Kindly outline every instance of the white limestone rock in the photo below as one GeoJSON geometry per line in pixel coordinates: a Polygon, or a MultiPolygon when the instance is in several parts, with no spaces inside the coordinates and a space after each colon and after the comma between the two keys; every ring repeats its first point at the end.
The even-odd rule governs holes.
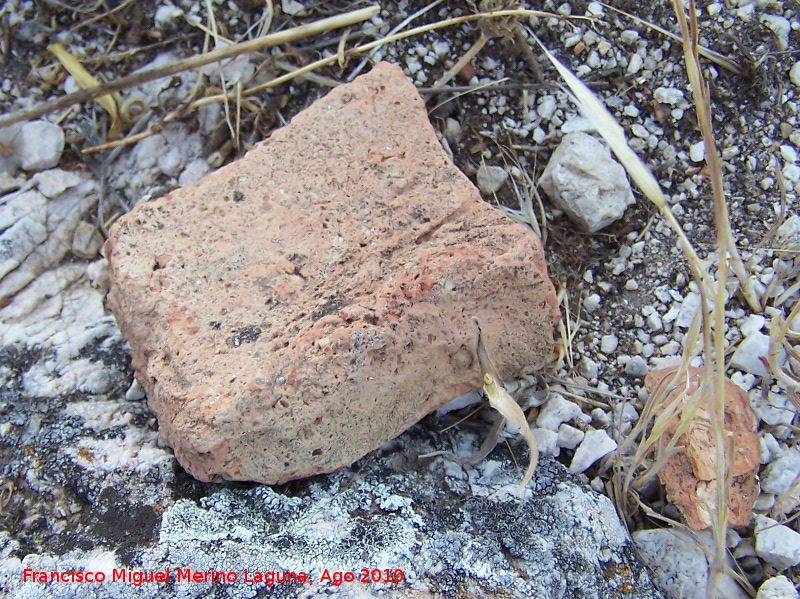
{"type": "Polygon", "coordinates": [[[63,130],[57,125],[40,120],[25,123],[15,140],[14,151],[18,156],[20,165],[25,171],[36,172],[45,170],[57,166],[64,148],[65,140],[63,130]]]}
{"type": "Polygon", "coordinates": [[[82,182],[83,178],[77,173],[65,171],[57,168],[35,174],[32,178],[36,183],[39,190],[42,194],[48,198],[55,198],[66,190],[76,186],[82,182]]]}
{"type": "Polygon", "coordinates": [[[558,458],[560,451],[557,441],[558,437],[557,433],[547,429],[537,428],[532,428],[532,433],[535,439],[537,446],[540,455],[551,455],[558,458]]]}
{"type": "Polygon", "coordinates": [[[483,164],[478,168],[477,175],[477,185],[481,192],[488,195],[495,193],[503,186],[510,176],[502,167],[494,166],[488,166],[483,164]]]}
{"type": "Polygon", "coordinates": [[[557,437],[557,443],[559,448],[572,449],[576,448],[584,438],[584,432],[565,423],[560,425],[557,437]]]}
{"type": "Polygon", "coordinates": [[[789,72],[789,77],[791,81],[795,86],[800,87],[800,62],[796,62],[791,68],[789,72]]]}
{"type": "MultiPolygon", "coordinates": [[[[769,356],[769,336],[758,331],[753,331],[746,336],[738,346],[732,357],[731,362],[732,366],[746,372],[761,376],[767,376],[767,370],[760,358],[769,356]]],[[[786,355],[784,350],[780,347],[780,354],[778,358],[778,363],[783,363],[786,355]]]]}
{"type": "MultiPolygon", "coordinates": [[[[685,599],[707,599],[708,563],[706,554],[688,532],[676,529],[652,529],[635,531],[632,535],[634,542],[643,561],[651,568],[654,584],[668,596],[681,597],[685,599]]],[[[728,599],[747,599],[747,595],[730,575],[723,573],[720,580],[719,596],[728,599]]],[[[713,541],[709,533],[701,532],[694,535],[701,540],[708,550],[712,549],[713,541]]]]}
{"type": "Polygon", "coordinates": [[[765,581],[757,591],[756,599],[798,599],[798,592],[793,584],[786,576],[780,575],[771,578],[765,581]]]}
{"type": "Polygon", "coordinates": [[[593,430],[585,433],[583,440],[576,451],[570,466],[570,471],[577,473],[583,472],[600,459],[617,448],[617,443],[609,437],[605,430],[593,430]]]}
{"type": "Polygon", "coordinates": [[[674,106],[681,104],[685,102],[684,94],[682,90],[674,88],[660,87],[654,90],[653,95],[656,101],[662,104],[674,106]]]}
{"type": "Polygon", "coordinates": [[[76,227],[73,234],[71,250],[74,255],[80,258],[90,260],[96,258],[99,251],[103,243],[103,239],[97,228],[89,223],[82,221],[77,223],[76,227]]]}
{"type": "Polygon", "coordinates": [[[582,132],[567,134],[552,156],[540,180],[541,187],[559,208],[588,232],[594,233],[622,217],[627,207],[635,202],[623,167],[611,157],[608,149],[594,137],[582,132]]]}
{"type": "Polygon", "coordinates": [[[601,338],[600,351],[604,354],[608,355],[612,353],[618,348],[619,340],[617,336],[613,334],[608,334],[610,335],[605,335],[601,338]]]}
{"type": "Polygon", "coordinates": [[[559,394],[553,393],[549,400],[545,404],[538,415],[536,423],[538,427],[557,432],[561,424],[579,418],[583,415],[581,408],[574,403],[569,401],[559,394]]]}
{"type": "Polygon", "coordinates": [[[155,25],[157,29],[167,29],[175,26],[177,20],[184,14],[183,10],[170,3],[166,3],[157,8],[154,18],[155,25]]]}
{"type": "Polygon", "coordinates": [[[778,524],[774,519],[759,515],[756,519],[755,537],[756,541],[756,554],[770,564],[779,570],[800,564],[800,534],[786,526],[778,524]]]}
{"type": "Polygon", "coordinates": [[[763,492],[777,494],[783,494],[790,490],[793,484],[800,476],[800,450],[794,448],[790,448],[780,456],[774,459],[766,469],[762,476],[761,487],[763,492]]]}

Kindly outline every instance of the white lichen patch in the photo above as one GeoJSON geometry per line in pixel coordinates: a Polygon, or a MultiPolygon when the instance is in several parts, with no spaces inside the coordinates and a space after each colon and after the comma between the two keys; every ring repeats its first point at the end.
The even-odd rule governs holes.
{"type": "Polygon", "coordinates": [[[90,401],[76,402],[68,404],[63,413],[66,416],[76,416],[82,418],[86,426],[96,432],[119,426],[132,425],[134,414],[129,403],[110,400],[100,400],[98,401],[90,401]]]}
{"type": "Polygon", "coordinates": [[[98,439],[86,438],[81,440],[75,448],[65,448],[64,451],[74,459],[76,463],[86,469],[96,471],[109,472],[119,469],[130,471],[143,472],[172,462],[174,456],[165,447],[157,432],[145,429],[131,428],[125,431],[124,438],[113,437],[106,439],[98,439]]]}

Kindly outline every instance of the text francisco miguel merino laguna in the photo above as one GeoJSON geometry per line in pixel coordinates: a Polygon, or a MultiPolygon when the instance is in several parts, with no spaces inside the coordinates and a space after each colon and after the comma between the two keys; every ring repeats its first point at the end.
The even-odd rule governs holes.
{"type": "Polygon", "coordinates": [[[249,583],[260,583],[271,586],[277,583],[305,583],[311,581],[305,572],[294,572],[250,571],[245,568],[241,575],[233,571],[195,571],[189,568],[179,568],[172,572],[170,568],[158,571],[143,571],[124,568],[113,569],[110,577],[103,571],[79,571],[74,569],[61,571],[39,571],[27,568],[23,572],[23,582],[56,583],[96,583],[113,582],[132,583],[135,587],[146,583],[187,582],[201,583],[205,582],[228,583],[244,582],[249,583]]]}

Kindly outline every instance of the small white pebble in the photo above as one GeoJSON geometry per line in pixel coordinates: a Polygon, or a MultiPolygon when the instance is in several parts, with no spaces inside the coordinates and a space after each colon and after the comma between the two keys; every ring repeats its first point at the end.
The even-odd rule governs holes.
{"type": "Polygon", "coordinates": [[[537,112],[541,118],[547,121],[551,119],[555,112],[557,105],[556,99],[553,95],[543,96],[537,107],[537,112]]]}
{"type": "Polygon", "coordinates": [[[800,62],[796,62],[791,68],[789,74],[790,80],[795,86],[800,87],[800,62]]]}
{"type": "Polygon", "coordinates": [[[596,408],[591,411],[592,420],[598,425],[603,428],[608,428],[611,424],[611,416],[601,408],[596,408]]]}
{"type": "Polygon", "coordinates": [[[631,56],[627,69],[627,74],[637,74],[642,67],[644,60],[637,52],[631,56]]]}
{"type": "Polygon", "coordinates": [[[610,334],[602,337],[600,347],[600,351],[604,354],[608,355],[614,352],[617,348],[619,343],[619,339],[616,335],[610,334]]]}
{"type": "Polygon", "coordinates": [[[674,340],[671,340],[659,348],[662,354],[666,356],[673,356],[677,354],[681,349],[681,344],[674,340]]]}
{"type": "Polygon", "coordinates": [[[661,104],[676,105],[684,101],[684,96],[683,91],[675,88],[659,87],[654,90],[653,97],[661,104]]]}
{"type": "Polygon", "coordinates": [[[778,524],[775,520],[762,516],[756,516],[756,553],[768,563],[777,569],[782,570],[800,563],[800,534],[786,526],[778,524]]]}
{"type": "Polygon", "coordinates": [[[536,428],[532,428],[531,431],[534,437],[539,453],[543,455],[551,455],[555,457],[558,457],[560,453],[560,448],[557,441],[558,437],[557,433],[548,429],[536,428]]]}
{"type": "Polygon", "coordinates": [[[635,30],[625,30],[619,36],[622,41],[627,44],[631,44],[635,42],[639,39],[639,32],[635,30]]]}
{"type": "Polygon", "coordinates": [[[637,355],[632,357],[625,366],[625,372],[630,376],[639,377],[643,377],[650,371],[646,360],[641,356],[637,355]]]}
{"type": "Polygon", "coordinates": [[[631,133],[635,136],[642,139],[647,139],[650,135],[649,131],[642,125],[638,123],[636,123],[631,126],[631,133]]]}
{"type": "Polygon", "coordinates": [[[649,331],[654,332],[659,331],[663,328],[663,324],[660,317],[658,313],[654,312],[646,317],[646,324],[649,331]]]}
{"type": "Polygon", "coordinates": [[[598,367],[597,363],[592,360],[587,356],[583,356],[579,365],[580,373],[588,380],[592,380],[597,378],[598,374],[598,367]]]}
{"type": "Polygon", "coordinates": [[[438,58],[441,58],[448,55],[450,50],[450,46],[448,42],[444,41],[435,41],[432,46],[434,52],[438,58]]]}
{"type": "Polygon", "coordinates": [[[575,449],[584,438],[584,432],[565,423],[560,425],[557,436],[557,441],[558,447],[566,449],[575,449]]]}
{"type": "Polygon", "coordinates": [[[556,393],[554,393],[549,400],[545,403],[538,416],[536,422],[536,427],[547,429],[556,432],[561,424],[580,417],[582,412],[579,406],[556,393]]]}
{"type": "Polygon", "coordinates": [[[798,599],[798,592],[791,580],[782,574],[768,579],[759,588],[755,599],[798,599]]]}
{"type": "Polygon", "coordinates": [[[617,448],[617,443],[612,439],[608,435],[604,430],[592,430],[584,434],[584,439],[578,447],[569,468],[571,472],[576,473],[583,472],[600,459],[617,448]]]}
{"type": "Polygon", "coordinates": [[[780,152],[782,157],[785,161],[793,163],[797,162],[798,156],[797,150],[793,147],[789,145],[780,145],[780,152]]]}
{"type": "Polygon", "coordinates": [[[630,117],[638,117],[640,113],[639,109],[632,105],[626,105],[623,109],[623,114],[630,117]]]}
{"type": "Polygon", "coordinates": [[[705,154],[705,145],[702,140],[698,142],[691,145],[689,151],[690,159],[694,162],[700,162],[704,160],[705,154]]]}
{"type": "Polygon", "coordinates": [[[766,318],[760,315],[750,314],[740,326],[740,330],[744,336],[748,336],[756,332],[761,331],[766,323],[766,318]]]}
{"type": "Polygon", "coordinates": [[[156,28],[162,29],[167,27],[174,21],[183,15],[183,10],[170,4],[162,5],[156,10],[155,17],[155,22],[156,28]]]}
{"type": "Polygon", "coordinates": [[[601,297],[597,294],[592,294],[583,299],[583,303],[584,309],[590,314],[594,312],[599,306],[601,301],[601,297]]]}
{"type": "Polygon", "coordinates": [[[604,14],[604,8],[602,4],[598,2],[594,1],[590,2],[587,8],[587,14],[591,16],[598,16],[604,14]]]}

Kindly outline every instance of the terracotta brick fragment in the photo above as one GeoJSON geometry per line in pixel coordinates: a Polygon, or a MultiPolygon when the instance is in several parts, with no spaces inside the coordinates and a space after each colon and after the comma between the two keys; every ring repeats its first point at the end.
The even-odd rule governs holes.
{"type": "Polygon", "coordinates": [[[244,480],[277,483],[343,468],[395,436],[454,397],[480,385],[470,316],[478,315],[502,376],[509,377],[541,368],[553,348],[552,327],[558,317],[556,297],[546,269],[542,247],[532,233],[484,202],[466,177],[449,162],[437,140],[420,97],[398,67],[380,63],[370,73],[332,91],[240,159],[194,184],[137,207],[115,224],[105,247],[113,282],[108,302],[133,350],[133,365],[163,434],[186,470],[201,480],[244,480]]]}
{"type": "MultiPolygon", "coordinates": [[[[716,504],[716,448],[709,404],[704,397],[690,426],[678,443],[683,449],[672,455],[661,468],[658,475],[667,492],[667,498],[677,506],[692,530],[709,529],[716,504]]],[[[732,482],[729,491],[729,508],[728,527],[746,526],[750,523],[754,503],[758,495],[757,476],[760,464],[759,440],[756,431],[757,419],[744,392],[731,381],[726,379],[724,388],[725,402],[726,455],[733,456],[732,482]]],[[[666,405],[684,391],[688,397],[702,386],[703,369],[690,367],[686,376],[668,395],[662,405],[666,405]]],[[[678,368],[672,367],[650,372],[645,379],[645,385],[651,392],[661,384],[669,384],[678,368]]],[[[660,448],[662,452],[677,430],[679,418],[675,418],[661,439],[660,448]]]]}

